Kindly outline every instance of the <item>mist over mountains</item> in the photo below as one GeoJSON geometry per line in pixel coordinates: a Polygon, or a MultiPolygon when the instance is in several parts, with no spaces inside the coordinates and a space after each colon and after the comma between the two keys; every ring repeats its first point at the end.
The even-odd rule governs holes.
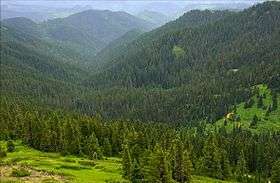
{"type": "Polygon", "coordinates": [[[62,18],[68,16],[72,14],[91,9],[105,10],[120,11],[124,11],[129,13],[133,15],[137,15],[142,12],[148,11],[162,14],[168,17],[169,20],[175,19],[184,13],[190,10],[195,9],[210,9],[221,10],[226,9],[241,10],[261,1],[235,1],[230,3],[227,1],[162,1],[67,1],[67,3],[59,1],[17,1],[11,0],[13,1],[3,1],[1,5],[1,19],[11,18],[16,17],[25,17],[37,22],[45,21],[45,20],[57,18],[62,18]]]}

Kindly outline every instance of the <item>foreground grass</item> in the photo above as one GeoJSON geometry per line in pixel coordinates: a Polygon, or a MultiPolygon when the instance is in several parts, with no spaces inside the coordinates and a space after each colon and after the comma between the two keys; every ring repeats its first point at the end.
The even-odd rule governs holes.
{"type": "MultiPolygon", "coordinates": [[[[24,146],[20,142],[16,142],[16,152],[8,153],[7,157],[2,160],[2,165],[0,165],[0,172],[3,172],[3,170],[11,169],[17,167],[24,167],[28,169],[33,174],[29,177],[22,177],[0,176],[0,183],[10,183],[27,182],[31,183],[35,182],[50,183],[66,182],[73,183],[103,183],[112,181],[117,182],[117,181],[122,182],[124,181],[121,176],[121,164],[119,158],[109,158],[102,160],[93,161],[86,159],[78,157],[72,156],[68,156],[64,157],[57,153],[47,153],[35,150],[31,148],[24,146]]],[[[227,181],[222,181],[215,179],[199,176],[194,176],[192,183],[234,183],[227,181]]]]}
{"type": "MultiPolygon", "coordinates": [[[[3,159],[4,165],[0,166],[3,168],[9,166],[20,166],[29,167],[33,170],[42,171],[48,173],[52,175],[58,175],[64,177],[56,182],[90,183],[103,183],[107,181],[112,180],[122,181],[121,172],[121,168],[120,159],[116,158],[109,158],[102,160],[93,161],[86,159],[78,157],[72,156],[68,156],[64,157],[57,153],[47,153],[38,151],[28,147],[24,146],[17,142],[16,145],[16,151],[12,153],[8,153],[7,157],[3,159]]],[[[3,177],[0,181],[1,182],[5,181],[3,177]]],[[[17,180],[21,180],[19,177],[17,180]]],[[[37,182],[37,180],[33,182],[37,182]]],[[[41,181],[44,182],[44,180],[41,181]]]]}

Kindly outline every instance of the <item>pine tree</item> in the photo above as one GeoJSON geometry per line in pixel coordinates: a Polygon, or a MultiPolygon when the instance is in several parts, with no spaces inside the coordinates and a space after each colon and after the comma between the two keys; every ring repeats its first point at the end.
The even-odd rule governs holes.
{"type": "Polygon", "coordinates": [[[250,125],[251,128],[256,126],[258,121],[258,117],[255,115],[254,115],[250,125]]]}
{"type": "Polygon", "coordinates": [[[178,140],[177,139],[175,150],[174,160],[173,167],[173,179],[181,183],[187,183],[191,181],[192,163],[189,158],[189,153],[186,151],[184,151],[183,144],[178,140]]]}
{"type": "Polygon", "coordinates": [[[133,172],[132,167],[133,169],[132,165],[132,161],[129,149],[129,147],[126,143],[123,147],[122,156],[122,161],[123,173],[123,177],[127,179],[131,180],[132,176],[132,170],[133,172]]]}
{"type": "Polygon", "coordinates": [[[221,161],[221,156],[219,151],[220,151],[216,144],[217,144],[216,140],[214,136],[210,136],[205,143],[205,144],[202,151],[203,151],[202,162],[202,172],[207,175],[211,177],[218,178],[222,178],[221,161]]]}
{"type": "Polygon", "coordinates": [[[280,160],[276,161],[273,165],[271,175],[271,182],[274,183],[280,183],[280,160]]]}
{"type": "Polygon", "coordinates": [[[0,144],[0,159],[6,157],[7,156],[6,152],[2,146],[0,144]]]}
{"type": "Polygon", "coordinates": [[[231,175],[231,171],[230,164],[227,153],[225,150],[222,150],[221,155],[221,163],[222,175],[222,179],[224,179],[224,180],[230,177],[231,175]]]}
{"type": "Polygon", "coordinates": [[[139,164],[136,159],[134,159],[132,165],[131,180],[132,183],[140,183],[142,181],[143,177],[142,173],[141,172],[141,166],[140,168],[139,164]]]}
{"type": "Polygon", "coordinates": [[[145,177],[145,181],[149,182],[162,183],[170,183],[172,179],[171,177],[171,173],[168,160],[167,161],[167,156],[166,152],[164,152],[162,148],[157,144],[154,149],[154,150],[151,154],[146,170],[144,177],[145,177]]]}
{"type": "Polygon", "coordinates": [[[275,91],[272,95],[272,110],[276,110],[278,106],[277,95],[277,94],[275,91]]]}
{"type": "Polygon", "coordinates": [[[112,156],[112,147],[110,142],[108,138],[106,138],[104,139],[103,148],[103,152],[105,156],[112,156]]]}
{"type": "Polygon", "coordinates": [[[257,106],[258,108],[262,108],[263,106],[263,97],[261,96],[258,97],[257,106]]]}
{"type": "Polygon", "coordinates": [[[87,139],[86,148],[86,153],[89,157],[91,159],[102,159],[102,153],[99,145],[98,140],[95,135],[95,133],[91,133],[93,134],[87,139]]]}
{"type": "Polygon", "coordinates": [[[244,182],[245,178],[243,177],[247,176],[248,171],[247,166],[247,164],[245,158],[244,153],[245,152],[241,151],[237,164],[235,174],[236,176],[238,181],[244,182]]]}

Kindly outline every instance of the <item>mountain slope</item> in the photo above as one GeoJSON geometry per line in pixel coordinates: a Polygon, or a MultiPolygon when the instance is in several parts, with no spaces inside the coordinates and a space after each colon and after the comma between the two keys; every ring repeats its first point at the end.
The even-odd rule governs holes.
{"type": "Polygon", "coordinates": [[[223,12],[190,12],[177,20],[151,32],[141,35],[131,42],[125,36],[111,45],[114,51],[109,56],[113,58],[106,58],[106,49],[102,57],[106,59],[98,74],[91,73],[91,76],[86,72],[78,68],[61,64],[59,54],[51,54],[53,44],[35,36],[16,31],[12,32],[4,26],[3,30],[10,34],[11,39],[7,42],[0,42],[6,47],[1,54],[7,54],[4,62],[9,78],[3,79],[7,87],[3,88],[6,94],[14,93],[25,99],[29,96],[40,103],[58,106],[92,115],[99,113],[103,118],[116,119],[131,119],[145,121],[192,123],[203,120],[214,122],[232,110],[233,106],[247,100],[253,95],[250,87],[259,84],[267,84],[269,88],[276,90],[279,86],[279,73],[280,67],[279,52],[279,2],[266,2],[239,13],[223,12]],[[210,13],[214,18],[203,17],[210,13]],[[184,17],[192,15],[196,15],[191,19],[184,17]]]}
{"type": "Polygon", "coordinates": [[[114,12],[106,10],[103,11],[99,10],[89,10],[74,14],[65,18],[60,18],[51,20],[41,23],[36,23],[26,18],[18,17],[16,18],[6,19],[1,22],[2,25],[19,32],[39,38],[48,43],[53,45],[54,48],[50,48],[54,54],[64,54],[65,60],[67,62],[81,63],[88,62],[91,58],[95,54],[110,43],[112,41],[122,36],[126,33],[132,30],[137,29],[144,31],[152,30],[153,24],[150,23],[126,13],[122,12],[114,12]]]}
{"type": "MultiPolygon", "coordinates": [[[[183,16],[174,21],[168,23],[163,26],[145,34],[140,37],[136,39],[131,41],[131,44],[122,44],[118,46],[115,50],[110,49],[110,53],[108,57],[108,55],[102,54],[103,50],[98,54],[96,55],[95,60],[99,60],[104,64],[103,68],[107,68],[111,67],[111,63],[118,63],[123,60],[124,57],[128,55],[129,56],[133,55],[135,51],[139,51],[143,48],[152,44],[154,40],[160,39],[163,35],[170,32],[174,32],[177,30],[182,30],[186,28],[195,27],[206,24],[214,22],[224,17],[232,14],[231,12],[225,11],[192,11],[187,13],[183,16]]],[[[106,46],[104,50],[107,50],[106,46]]]]}
{"type": "Polygon", "coordinates": [[[60,102],[66,104],[72,96],[78,95],[82,89],[80,81],[87,76],[87,72],[77,67],[70,64],[63,64],[60,60],[66,59],[52,52],[53,45],[29,34],[25,34],[14,29],[11,29],[1,25],[1,94],[2,97],[9,96],[14,99],[21,98],[25,100],[31,100],[41,104],[55,105],[60,102]]]}
{"type": "Polygon", "coordinates": [[[41,25],[46,29],[48,36],[56,40],[72,43],[70,44],[76,44],[77,46],[86,47],[89,52],[92,51],[96,53],[98,51],[104,47],[110,42],[116,39],[132,29],[140,29],[145,31],[150,30],[154,27],[152,24],[124,12],[114,12],[107,10],[86,10],[88,11],[81,12],[62,19],[56,19],[48,21],[41,25]]]}
{"type": "MultiPolygon", "coordinates": [[[[153,39],[148,41],[143,38],[138,40],[127,46],[127,54],[119,56],[119,61],[109,70],[105,71],[107,85],[111,80],[113,85],[121,85],[138,87],[156,84],[165,87],[170,87],[179,86],[188,82],[192,78],[182,78],[178,73],[183,73],[188,74],[190,68],[194,68],[205,69],[205,64],[219,66],[222,61],[226,69],[238,68],[247,65],[258,63],[265,60],[268,55],[271,56],[270,61],[274,61],[278,59],[279,47],[278,43],[279,37],[279,3],[275,2],[270,2],[252,8],[240,13],[227,16],[221,20],[199,27],[189,28],[167,32],[166,30],[156,36],[153,35],[161,31],[156,29],[155,33],[151,32],[153,39]],[[129,74],[136,74],[133,78],[133,83],[129,74]],[[182,54],[178,56],[177,54],[178,48],[182,54]],[[176,79],[184,79],[178,83],[176,79]],[[144,71],[137,74],[137,70],[144,71]],[[117,81],[113,78],[122,78],[117,81]]],[[[180,26],[179,22],[173,27],[180,26]]],[[[96,79],[100,82],[100,78],[96,79]]]]}
{"type": "Polygon", "coordinates": [[[145,10],[143,11],[138,13],[136,16],[142,19],[152,23],[155,25],[161,26],[162,25],[168,22],[170,19],[169,17],[162,13],[151,11],[145,10]]]}
{"type": "Polygon", "coordinates": [[[266,2],[239,13],[227,15],[214,22],[198,26],[178,29],[175,23],[173,31],[171,26],[167,29],[161,28],[146,34],[125,47],[126,53],[114,58],[115,64],[84,82],[89,86],[106,90],[95,97],[95,109],[105,116],[115,118],[121,117],[139,119],[146,121],[178,121],[182,122],[200,120],[215,121],[229,111],[235,103],[239,103],[249,98],[251,94],[250,87],[262,83],[267,84],[271,87],[280,87],[273,81],[279,76],[280,64],[279,55],[280,51],[279,42],[280,17],[279,2],[266,2]]]}
{"type": "Polygon", "coordinates": [[[94,58],[94,61],[90,60],[88,64],[90,69],[97,70],[95,71],[101,70],[106,67],[113,64],[115,53],[121,54],[127,51],[122,48],[125,47],[135,40],[141,35],[144,33],[143,31],[136,29],[129,31],[122,36],[118,38],[110,43],[104,48],[100,51],[98,52],[94,58]]]}
{"type": "Polygon", "coordinates": [[[271,91],[267,86],[259,85],[252,88],[254,91],[254,95],[249,99],[245,102],[238,104],[232,113],[234,117],[233,119],[227,119],[226,116],[214,123],[216,127],[224,127],[228,130],[232,130],[236,126],[240,126],[245,129],[248,129],[254,132],[267,131],[276,131],[280,129],[280,108],[275,106],[277,106],[280,104],[280,98],[279,94],[275,91],[271,91]],[[253,122],[255,115],[257,120],[253,122]],[[260,103],[260,100],[264,102],[260,103]]]}

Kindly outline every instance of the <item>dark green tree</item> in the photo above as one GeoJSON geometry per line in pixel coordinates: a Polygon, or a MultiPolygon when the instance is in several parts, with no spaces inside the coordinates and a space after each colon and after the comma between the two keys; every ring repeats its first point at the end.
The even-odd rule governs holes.
{"type": "Polygon", "coordinates": [[[103,154],[106,156],[112,156],[112,147],[110,142],[108,138],[105,138],[103,144],[103,154]]]}
{"type": "Polygon", "coordinates": [[[0,144],[0,159],[6,157],[7,156],[6,152],[2,146],[0,144]]]}
{"type": "Polygon", "coordinates": [[[214,135],[213,137],[212,135],[208,137],[207,141],[206,141],[202,150],[203,154],[202,159],[202,172],[207,175],[211,177],[220,178],[222,178],[221,159],[220,149],[217,146],[217,142],[214,135]]]}
{"type": "Polygon", "coordinates": [[[276,110],[278,106],[277,95],[277,93],[275,92],[273,92],[272,97],[272,110],[276,110]]]}
{"type": "Polygon", "coordinates": [[[271,182],[274,183],[280,183],[280,160],[276,161],[273,165],[271,175],[271,182]]]}
{"type": "Polygon", "coordinates": [[[101,149],[99,145],[98,139],[96,138],[95,133],[92,133],[88,139],[87,138],[86,149],[86,153],[89,157],[91,159],[102,159],[103,154],[102,153],[101,149]]]}
{"type": "Polygon", "coordinates": [[[258,119],[257,115],[254,115],[250,125],[251,128],[256,127],[257,124],[259,119],[258,119]]]}
{"type": "Polygon", "coordinates": [[[129,148],[129,147],[126,143],[123,147],[122,156],[122,160],[123,176],[125,178],[131,180],[132,176],[133,169],[132,165],[132,161],[131,154],[129,148]]]}
{"type": "Polygon", "coordinates": [[[246,179],[248,173],[247,164],[245,158],[244,153],[245,152],[241,151],[236,167],[235,174],[237,178],[238,181],[244,182],[246,179]]]}
{"type": "Polygon", "coordinates": [[[192,170],[193,167],[189,157],[189,153],[188,152],[184,150],[183,143],[177,139],[176,144],[174,158],[173,166],[173,170],[172,175],[173,173],[173,179],[181,183],[187,183],[191,182],[191,178],[192,170]]]}
{"type": "Polygon", "coordinates": [[[148,164],[146,168],[145,175],[144,174],[145,181],[149,182],[160,183],[170,183],[172,179],[169,162],[168,161],[166,152],[159,146],[161,145],[156,144],[156,145],[153,152],[151,154],[148,164]]]}
{"type": "Polygon", "coordinates": [[[143,175],[141,171],[141,168],[139,164],[136,159],[134,159],[132,165],[131,180],[132,183],[141,183],[143,178],[143,175]]]}
{"type": "Polygon", "coordinates": [[[257,105],[258,108],[262,108],[264,104],[263,103],[263,96],[259,96],[258,98],[257,105]]]}

